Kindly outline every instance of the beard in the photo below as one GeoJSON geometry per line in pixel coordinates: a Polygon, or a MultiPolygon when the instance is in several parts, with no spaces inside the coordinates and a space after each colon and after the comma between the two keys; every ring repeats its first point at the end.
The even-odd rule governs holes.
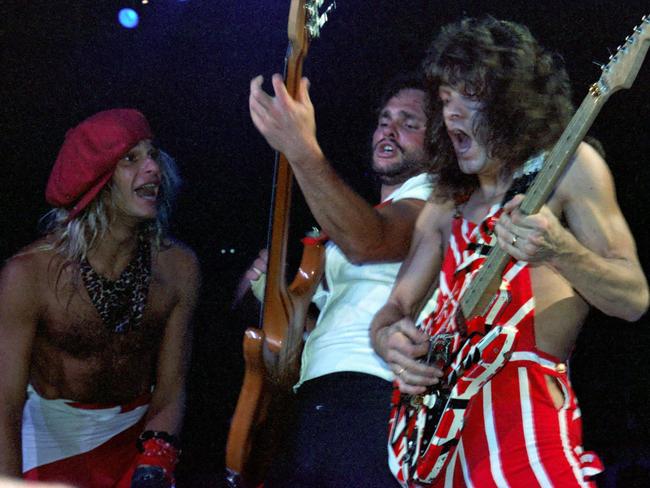
{"type": "Polygon", "coordinates": [[[403,159],[390,167],[383,168],[373,163],[372,169],[377,179],[384,185],[391,186],[403,183],[410,178],[424,172],[429,161],[424,154],[417,155],[405,153],[403,159]]]}

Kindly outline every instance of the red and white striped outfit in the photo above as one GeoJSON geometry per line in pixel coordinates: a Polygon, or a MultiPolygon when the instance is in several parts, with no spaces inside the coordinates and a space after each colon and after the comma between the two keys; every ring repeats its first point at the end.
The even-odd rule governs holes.
{"type": "MultiPolygon", "coordinates": [[[[492,327],[503,326],[516,328],[516,340],[510,352],[510,359],[470,397],[457,435],[458,443],[450,451],[446,465],[429,486],[440,487],[533,487],[591,487],[596,486],[587,479],[603,470],[597,455],[582,450],[581,414],[564,366],[557,359],[537,350],[535,343],[534,322],[535,305],[527,263],[511,261],[504,271],[500,294],[484,319],[467,323],[469,336],[475,331],[484,332],[486,320],[492,327]],[[556,409],[547,387],[545,376],[554,377],[563,394],[564,403],[556,409]]],[[[496,204],[482,223],[478,226],[457,215],[453,222],[448,251],[442,266],[436,312],[424,325],[430,334],[457,332],[455,313],[461,295],[471,280],[472,273],[483,263],[488,246],[497,244],[492,231],[502,209],[496,204]]]]}

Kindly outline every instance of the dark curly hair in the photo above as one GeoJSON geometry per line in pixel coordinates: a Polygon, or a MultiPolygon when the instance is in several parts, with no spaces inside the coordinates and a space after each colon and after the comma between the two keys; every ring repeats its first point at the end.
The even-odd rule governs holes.
{"type": "MultiPolygon", "coordinates": [[[[474,122],[474,132],[479,141],[486,146],[490,157],[503,161],[505,172],[511,173],[533,155],[552,146],[561,134],[573,112],[569,80],[562,58],[542,48],[524,25],[487,17],[482,19],[467,18],[444,27],[430,47],[423,64],[423,69],[434,95],[440,85],[448,85],[464,94],[476,97],[484,103],[474,122]]],[[[479,186],[476,175],[465,175],[460,171],[452,145],[445,128],[440,100],[432,96],[434,108],[428,138],[435,155],[434,172],[438,177],[438,195],[445,198],[463,199],[479,186]]]]}
{"type": "Polygon", "coordinates": [[[399,73],[392,78],[388,80],[384,86],[381,96],[375,109],[376,115],[378,116],[392,98],[397,95],[400,91],[409,89],[422,90],[427,96],[427,102],[431,97],[429,91],[428,82],[424,75],[421,71],[411,71],[399,73]]]}

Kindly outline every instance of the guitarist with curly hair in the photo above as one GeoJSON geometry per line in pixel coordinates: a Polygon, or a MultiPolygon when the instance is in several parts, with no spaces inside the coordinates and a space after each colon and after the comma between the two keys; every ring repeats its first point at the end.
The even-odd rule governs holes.
{"type": "Polygon", "coordinates": [[[528,188],[540,189],[553,157],[552,145],[568,142],[562,133],[572,114],[568,77],[560,59],[542,48],[523,25],[487,18],[482,20],[468,19],[445,27],[432,45],[425,61],[425,73],[435,88],[441,116],[433,120],[432,140],[437,150],[435,168],[438,184],[417,222],[412,245],[387,303],[374,318],[371,331],[373,346],[397,377],[390,428],[389,463],[394,474],[406,486],[594,486],[588,479],[602,468],[597,457],[581,448],[580,411],[567,375],[566,363],[590,307],[629,321],[638,320],[648,307],[648,286],[638,260],[635,242],[617,202],[612,175],[600,154],[579,135],[548,199],[543,200],[538,212],[526,211],[524,195],[528,188]],[[491,259],[500,253],[507,257],[503,270],[496,274],[494,299],[475,314],[467,314],[464,301],[479,283],[479,270],[489,277],[491,259]],[[435,280],[438,284],[435,313],[416,328],[413,319],[435,280]]]}

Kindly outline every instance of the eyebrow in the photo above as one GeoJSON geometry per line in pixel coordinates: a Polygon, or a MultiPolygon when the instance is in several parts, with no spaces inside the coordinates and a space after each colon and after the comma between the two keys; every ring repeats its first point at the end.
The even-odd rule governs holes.
{"type": "MultiPolygon", "coordinates": [[[[398,111],[398,116],[406,119],[410,119],[421,120],[427,117],[424,117],[420,115],[413,112],[402,110],[398,111]]],[[[386,116],[390,117],[390,111],[389,111],[385,109],[380,112],[380,118],[386,116]]]]}
{"type": "MultiPolygon", "coordinates": [[[[138,157],[140,153],[139,152],[136,148],[133,148],[124,154],[121,159],[124,159],[128,157],[138,157]]],[[[144,152],[149,152],[147,151],[146,151],[144,152]]]]}

